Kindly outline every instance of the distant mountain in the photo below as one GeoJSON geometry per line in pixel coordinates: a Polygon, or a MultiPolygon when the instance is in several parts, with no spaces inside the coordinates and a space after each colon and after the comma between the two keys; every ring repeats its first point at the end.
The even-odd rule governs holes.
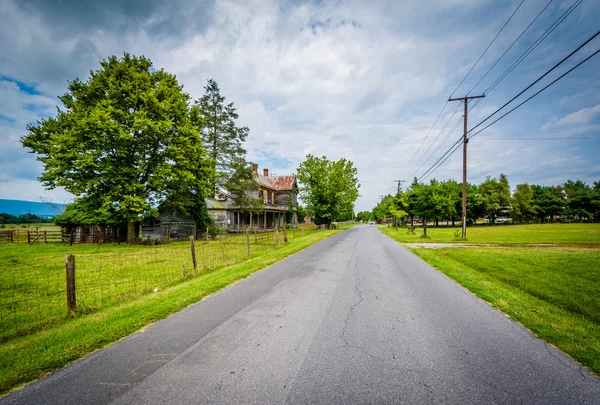
{"type": "Polygon", "coordinates": [[[13,215],[27,214],[30,210],[30,213],[42,217],[53,217],[58,215],[63,212],[66,206],[65,204],[35,202],[19,200],[14,200],[0,199],[0,213],[7,213],[13,215]]]}

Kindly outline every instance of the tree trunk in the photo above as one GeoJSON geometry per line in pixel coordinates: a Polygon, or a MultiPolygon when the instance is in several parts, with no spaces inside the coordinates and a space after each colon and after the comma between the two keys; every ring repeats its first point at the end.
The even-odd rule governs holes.
{"type": "Polygon", "coordinates": [[[427,218],[423,217],[423,223],[424,231],[423,235],[426,236],[427,236],[427,224],[426,219],[427,218]]]}
{"type": "Polygon", "coordinates": [[[135,242],[136,236],[135,228],[135,224],[133,220],[129,218],[127,225],[127,243],[131,243],[135,242]]]}
{"type": "Polygon", "coordinates": [[[439,221],[436,217],[435,222],[435,227],[438,227],[439,225],[439,221]]]}
{"type": "Polygon", "coordinates": [[[452,225],[454,228],[455,224],[455,219],[456,218],[452,217],[452,225]]]}

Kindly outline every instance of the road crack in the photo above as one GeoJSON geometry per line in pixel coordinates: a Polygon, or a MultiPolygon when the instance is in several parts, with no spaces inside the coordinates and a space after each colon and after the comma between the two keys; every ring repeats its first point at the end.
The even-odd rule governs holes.
{"type": "MultiPolygon", "coordinates": [[[[359,258],[356,254],[353,267],[354,285],[354,290],[357,297],[357,301],[351,305],[345,318],[342,330],[339,336],[344,345],[339,348],[345,348],[354,349],[367,356],[373,359],[383,361],[380,357],[374,355],[368,352],[362,347],[351,344],[348,338],[348,328],[351,318],[353,317],[358,306],[362,304],[364,300],[364,292],[362,288],[363,282],[360,277],[359,258]]],[[[356,252],[356,241],[351,251],[356,252]]]]}

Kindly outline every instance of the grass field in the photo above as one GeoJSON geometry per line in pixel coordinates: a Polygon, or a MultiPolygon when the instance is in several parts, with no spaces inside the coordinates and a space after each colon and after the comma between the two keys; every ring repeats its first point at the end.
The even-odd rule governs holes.
{"type": "Polygon", "coordinates": [[[408,233],[406,228],[381,228],[383,232],[399,242],[408,243],[413,242],[417,243],[438,242],[449,243],[492,244],[512,245],[525,244],[550,244],[571,245],[600,244],[600,224],[534,224],[530,225],[475,226],[467,228],[467,240],[455,239],[455,231],[460,235],[460,228],[442,228],[428,227],[427,231],[428,239],[420,238],[423,232],[422,227],[416,227],[414,235],[408,233]]]}
{"type": "MultiPolygon", "coordinates": [[[[54,325],[68,319],[65,294],[65,254],[74,254],[76,261],[76,280],[77,314],[89,313],[175,284],[200,273],[240,262],[247,259],[245,235],[233,235],[223,239],[212,241],[195,241],[198,270],[194,270],[189,242],[174,242],[168,245],[153,246],[108,244],[102,245],[87,244],[70,246],[61,244],[38,244],[31,246],[24,244],[0,244],[0,341],[54,325]]],[[[251,234],[250,257],[256,257],[274,249],[274,233],[257,234],[256,242],[251,234]]],[[[290,232],[289,238],[293,238],[294,233],[290,232]]],[[[280,243],[284,242],[281,234],[280,243]]]]}
{"type": "Polygon", "coordinates": [[[5,393],[19,385],[34,380],[87,354],[132,333],[189,305],[218,290],[316,242],[340,231],[299,232],[289,232],[289,243],[284,245],[282,234],[279,249],[274,249],[272,238],[266,238],[255,245],[251,238],[251,257],[246,256],[245,237],[233,236],[222,242],[196,242],[196,252],[199,266],[198,273],[193,272],[189,243],[175,243],[163,246],[117,245],[79,245],[75,246],[53,245],[40,246],[6,245],[0,247],[0,287],[0,302],[3,306],[0,330],[20,316],[19,323],[30,322],[33,326],[6,337],[0,348],[0,393],[5,393]],[[75,253],[77,270],[76,275],[78,310],[76,316],[69,317],[66,311],[64,257],[68,253],[75,253]],[[10,273],[21,275],[27,282],[20,284],[10,273]],[[31,295],[14,300],[20,294],[31,295]]]}
{"type": "MultiPolygon", "coordinates": [[[[600,376],[600,224],[549,224],[543,225],[505,226],[472,228],[468,230],[469,244],[476,247],[461,247],[460,241],[455,246],[434,249],[410,247],[411,251],[474,293],[528,328],[537,336],[557,347],[600,376]]],[[[422,239],[417,236],[407,235],[405,230],[381,229],[389,236],[404,243],[419,242],[453,242],[453,229],[431,229],[431,239],[422,239]]]]}

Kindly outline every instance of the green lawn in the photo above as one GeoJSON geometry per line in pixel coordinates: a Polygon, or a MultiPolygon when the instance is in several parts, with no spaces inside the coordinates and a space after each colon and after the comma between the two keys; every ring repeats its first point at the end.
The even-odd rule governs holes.
{"type": "Polygon", "coordinates": [[[316,242],[340,231],[299,232],[289,232],[289,244],[283,245],[283,235],[279,249],[273,249],[273,239],[266,238],[257,245],[251,240],[251,257],[246,257],[244,237],[231,237],[225,242],[196,242],[199,270],[193,273],[189,243],[175,243],[166,246],[92,245],[65,246],[61,245],[32,246],[16,245],[0,247],[0,302],[3,308],[0,328],[17,323],[30,322],[32,326],[27,326],[5,337],[4,343],[0,344],[0,393],[5,393],[19,385],[34,380],[87,354],[132,333],[185,307],[220,289],[316,242]],[[75,254],[77,270],[76,277],[78,310],[76,316],[67,317],[64,281],[64,256],[67,252],[75,254]],[[15,300],[20,294],[25,296],[15,300]]]}
{"type": "MultiPolygon", "coordinates": [[[[521,323],[539,337],[554,345],[600,376],[600,224],[546,224],[487,227],[473,227],[468,229],[468,244],[481,247],[461,247],[460,242],[451,247],[438,248],[410,247],[411,251],[436,268],[515,320],[521,323]]],[[[431,239],[423,239],[416,235],[408,235],[404,229],[381,228],[384,233],[403,243],[420,242],[437,242],[454,243],[454,228],[427,229],[431,239]]]]}
{"type": "MultiPolygon", "coordinates": [[[[509,225],[487,226],[475,226],[467,228],[467,243],[496,244],[571,244],[575,245],[600,244],[600,224],[533,224],[531,225],[509,225]]],[[[455,239],[455,232],[460,233],[460,228],[442,228],[428,227],[427,232],[429,239],[420,238],[423,232],[422,227],[416,227],[414,235],[409,234],[406,227],[396,229],[382,226],[381,230],[389,236],[398,241],[405,243],[422,243],[433,242],[456,243],[465,243],[465,241],[455,239]]]]}
{"type": "MultiPolygon", "coordinates": [[[[105,244],[101,245],[89,245],[38,244],[31,246],[24,244],[0,244],[0,341],[5,341],[18,335],[25,334],[66,321],[71,314],[67,313],[65,293],[65,254],[75,254],[77,314],[96,311],[176,284],[201,273],[247,260],[245,235],[233,235],[224,239],[213,241],[195,241],[195,247],[198,269],[194,270],[189,242],[176,242],[169,245],[154,246],[105,244]]],[[[274,234],[258,234],[256,240],[251,236],[250,257],[260,256],[274,249],[274,234]]],[[[281,234],[279,243],[283,244],[283,238],[281,234]]]]}

